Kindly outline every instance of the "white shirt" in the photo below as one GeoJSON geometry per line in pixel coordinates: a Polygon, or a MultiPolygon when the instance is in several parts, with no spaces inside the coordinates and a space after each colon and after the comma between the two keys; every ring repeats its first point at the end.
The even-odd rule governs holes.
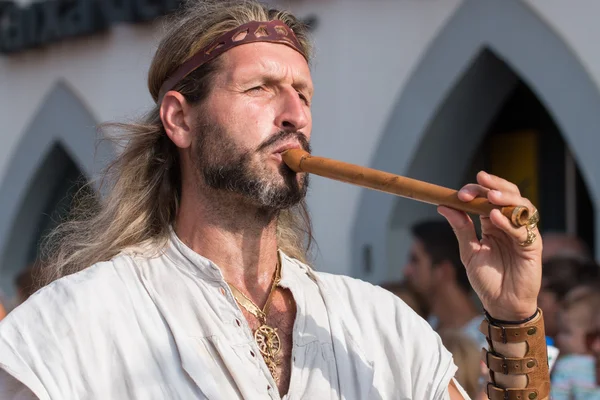
{"type": "MultiPolygon", "coordinates": [[[[122,400],[203,399],[280,399],[277,387],[261,357],[251,332],[218,267],[186,246],[173,233],[168,246],[155,257],[126,251],[108,262],[99,263],[83,271],[56,281],[35,294],[0,323],[0,395],[1,399],[30,399],[32,391],[40,400],[101,399],[122,400]]],[[[282,285],[291,291],[298,306],[293,335],[292,368],[289,392],[283,399],[374,399],[448,399],[448,384],[456,371],[452,358],[430,326],[394,295],[368,283],[346,277],[317,272],[282,253],[282,285]]]]}

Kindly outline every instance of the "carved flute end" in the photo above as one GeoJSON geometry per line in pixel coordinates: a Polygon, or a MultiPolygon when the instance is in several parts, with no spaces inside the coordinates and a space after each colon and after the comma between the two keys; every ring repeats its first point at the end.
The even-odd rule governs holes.
{"type": "Polygon", "coordinates": [[[527,225],[530,217],[529,209],[524,206],[505,206],[507,207],[502,207],[501,211],[503,215],[507,217],[512,223],[516,227],[521,227],[527,225]]]}

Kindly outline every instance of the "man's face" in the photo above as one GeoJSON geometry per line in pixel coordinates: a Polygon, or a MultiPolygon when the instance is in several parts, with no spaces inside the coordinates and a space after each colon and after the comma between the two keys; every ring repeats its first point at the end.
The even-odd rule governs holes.
{"type": "Polygon", "coordinates": [[[254,43],[236,47],[223,55],[222,66],[215,79],[213,89],[205,102],[199,106],[197,133],[193,146],[193,163],[208,187],[240,195],[258,208],[281,209],[290,207],[303,199],[307,190],[308,174],[296,174],[283,163],[281,153],[289,148],[301,148],[310,152],[309,142],[312,125],[310,106],[313,90],[308,64],[300,53],[284,45],[268,43],[254,43]]]}
{"type": "Polygon", "coordinates": [[[423,244],[420,240],[415,239],[411,247],[409,255],[409,259],[404,271],[405,278],[408,282],[416,291],[422,295],[424,299],[428,299],[433,287],[433,267],[430,256],[427,253],[423,244]]]}

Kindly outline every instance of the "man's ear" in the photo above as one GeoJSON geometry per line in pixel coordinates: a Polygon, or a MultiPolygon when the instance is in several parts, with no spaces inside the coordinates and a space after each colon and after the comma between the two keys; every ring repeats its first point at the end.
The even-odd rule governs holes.
{"type": "Polygon", "coordinates": [[[192,140],[193,120],[192,107],[181,93],[174,91],[168,91],[165,95],[162,101],[160,109],[160,116],[167,135],[176,146],[180,148],[187,148],[191,146],[192,140]]]}

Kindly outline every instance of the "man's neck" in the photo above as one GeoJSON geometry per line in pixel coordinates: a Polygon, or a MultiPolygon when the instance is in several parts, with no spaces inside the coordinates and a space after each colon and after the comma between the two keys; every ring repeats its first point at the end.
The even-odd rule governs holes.
{"type": "Polygon", "coordinates": [[[438,329],[461,329],[470,321],[479,315],[479,313],[470,297],[461,289],[457,286],[452,284],[447,284],[438,294],[432,306],[432,313],[438,318],[439,322],[438,329]]]}
{"type": "Polygon", "coordinates": [[[269,212],[249,204],[234,194],[225,193],[208,196],[190,198],[182,195],[181,205],[176,219],[175,232],[186,245],[199,254],[215,263],[221,270],[226,281],[248,295],[260,306],[265,302],[272,283],[276,265],[278,261],[276,232],[277,228],[277,213],[269,212]]]}

